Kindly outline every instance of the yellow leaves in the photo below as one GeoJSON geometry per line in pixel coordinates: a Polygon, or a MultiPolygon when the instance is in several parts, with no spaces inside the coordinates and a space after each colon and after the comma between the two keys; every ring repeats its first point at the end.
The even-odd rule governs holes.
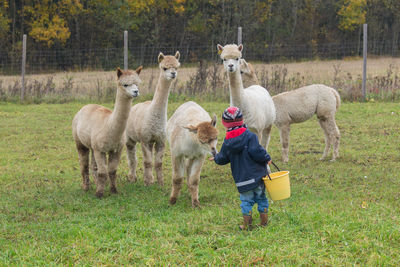
{"type": "Polygon", "coordinates": [[[175,14],[179,14],[184,12],[185,10],[184,5],[186,2],[186,0],[175,0],[171,1],[165,0],[161,0],[157,1],[153,0],[128,0],[128,5],[130,9],[130,12],[135,13],[133,14],[138,15],[144,12],[149,12],[152,8],[160,9],[158,10],[163,9],[172,8],[175,14]]]}
{"type": "Polygon", "coordinates": [[[341,30],[348,31],[354,31],[357,27],[365,22],[366,8],[365,10],[366,4],[366,0],[345,0],[345,2],[338,12],[338,14],[340,18],[339,27],[341,30]]]}
{"type": "Polygon", "coordinates": [[[28,33],[31,37],[38,41],[45,42],[49,48],[56,42],[65,43],[70,36],[70,32],[68,27],[66,26],[66,22],[56,14],[51,20],[48,14],[44,14],[39,20],[32,22],[32,30],[28,33]]]}
{"type": "Polygon", "coordinates": [[[38,41],[43,42],[49,47],[53,46],[56,42],[64,44],[69,38],[71,34],[66,19],[69,17],[77,15],[83,10],[83,6],[79,0],[62,0],[60,1],[44,0],[37,2],[31,6],[25,6],[23,11],[27,14],[30,14],[31,20],[29,24],[31,27],[29,34],[32,38],[38,41]]]}

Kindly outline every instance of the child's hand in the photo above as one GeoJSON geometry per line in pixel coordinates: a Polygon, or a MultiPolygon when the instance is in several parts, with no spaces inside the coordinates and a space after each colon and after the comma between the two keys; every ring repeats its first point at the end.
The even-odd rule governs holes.
{"type": "Polygon", "coordinates": [[[214,157],[211,157],[207,160],[211,161],[214,161],[214,157]]]}
{"type": "Polygon", "coordinates": [[[267,162],[269,163],[266,164],[270,165],[272,161],[271,160],[267,162]]]}

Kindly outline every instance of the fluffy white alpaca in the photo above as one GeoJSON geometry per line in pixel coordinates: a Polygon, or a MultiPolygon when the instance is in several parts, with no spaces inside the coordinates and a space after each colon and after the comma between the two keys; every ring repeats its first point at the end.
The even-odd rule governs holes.
{"type": "Polygon", "coordinates": [[[218,44],[217,47],[226,70],[228,74],[231,100],[231,105],[237,106],[242,110],[244,121],[252,132],[257,133],[260,144],[267,149],[269,141],[271,128],[274,122],[276,116],[274,103],[268,91],[264,88],[258,85],[254,85],[244,89],[240,69],[240,58],[241,60],[243,45],[238,46],[234,44],[224,46],[224,47],[218,44]]]}
{"type": "MultiPolygon", "coordinates": [[[[335,114],[340,105],[340,96],[336,90],[327,86],[319,84],[315,84],[296,89],[296,90],[285,92],[272,97],[276,110],[276,117],[275,124],[278,128],[280,133],[280,138],[282,146],[282,160],[288,163],[290,124],[303,122],[309,119],[315,114],[317,115],[320,125],[324,132],[325,136],[325,148],[321,159],[325,159],[329,152],[331,146],[333,146],[332,161],[339,157],[339,153],[340,133],[335,121],[335,114]]],[[[250,84],[258,84],[258,79],[250,63],[242,62],[244,70],[242,74],[250,84]]]]}
{"type": "Polygon", "coordinates": [[[177,70],[180,65],[179,61],[180,55],[178,50],[174,56],[169,55],[165,56],[161,51],[158,58],[160,73],[153,100],[137,104],[131,109],[126,130],[127,141],[126,142],[128,159],[128,163],[130,168],[129,177],[130,181],[136,182],[136,169],[137,165],[136,152],[136,143],[140,142],[142,147],[144,166],[144,179],[145,185],[153,184],[154,180],[152,172],[152,165],[153,151],[155,155],[155,167],[158,183],[164,185],[162,170],[162,163],[165,147],[168,98],[172,82],[177,76],[177,70]]]}
{"type": "Polygon", "coordinates": [[[180,191],[185,173],[185,169],[187,172],[187,178],[188,188],[190,192],[192,201],[192,206],[195,207],[199,206],[198,193],[198,187],[201,169],[205,159],[206,154],[210,153],[214,155],[217,153],[216,147],[217,143],[218,131],[215,127],[216,123],[216,116],[212,119],[206,111],[200,106],[194,102],[190,101],[181,105],[174,113],[168,121],[167,126],[167,137],[170,144],[173,172],[173,178],[172,189],[170,199],[170,204],[175,204],[180,191]]]}

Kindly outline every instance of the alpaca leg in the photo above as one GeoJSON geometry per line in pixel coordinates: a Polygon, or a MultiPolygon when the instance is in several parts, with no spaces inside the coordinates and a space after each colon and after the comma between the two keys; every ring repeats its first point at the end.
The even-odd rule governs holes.
{"type": "Polygon", "coordinates": [[[198,197],[198,190],[200,178],[200,174],[201,170],[205,157],[206,156],[201,157],[191,161],[190,164],[189,169],[190,167],[190,171],[188,174],[188,188],[190,192],[191,196],[192,204],[193,207],[199,207],[200,203],[198,197]]]}
{"type": "Polygon", "coordinates": [[[287,163],[289,160],[289,155],[288,157],[289,151],[289,142],[290,128],[290,124],[286,124],[288,125],[281,126],[279,129],[280,135],[280,140],[282,147],[282,158],[283,162],[287,163]]]}
{"type": "Polygon", "coordinates": [[[272,127],[272,125],[268,127],[263,130],[262,144],[261,144],[267,151],[269,143],[270,139],[270,134],[272,127]]]}
{"type": "Polygon", "coordinates": [[[78,151],[80,166],[81,173],[82,177],[82,187],[84,191],[88,191],[89,189],[89,182],[90,184],[89,175],[89,149],[79,142],[76,142],[76,146],[78,151]]]}
{"type": "Polygon", "coordinates": [[[175,204],[180,191],[182,186],[183,178],[184,180],[185,165],[185,161],[184,157],[175,157],[171,154],[173,171],[172,185],[172,189],[170,199],[170,204],[173,205],[175,204]]]}
{"type": "Polygon", "coordinates": [[[129,139],[126,144],[127,150],[127,156],[129,168],[129,171],[128,178],[130,182],[135,182],[137,181],[136,170],[137,166],[136,147],[136,142],[135,142],[130,139],[129,139]]]}
{"type": "Polygon", "coordinates": [[[99,198],[103,196],[105,185],[107,181],[107,175],[108,177],[107,168],[107,162],[106,153],[101,152],[96,150],[94,150],[94,156],[98,167],[97,182],[96,196],[99,198]]]}
{"type": "Polygon", "coordinates": [[[340,132],[334,119],[332,121],[334,131],[333,148],[333,156],[332,161],[336,160],[339,156],[340,136],[340,132]]]}
{"type": "Polygon", "coordinates": [[[98,170],[97,165],[95,160],[94,155],[93,149],[91,149],[91,163],[90,161],[91,171],[96,185],[97,183],[97,172],[98,170]]]}
{"type": "Polygon", "coordinates": [[[108,164],[108,173],[111,185],[110,191],[112,192],[110,193],[117,193],[116,184],[116,174],[119,163],[121,156],[122,150],[120,150],[118,151],[109,153],[108,164]]]}
{"type": "Polygon", "coordinates": [[[328,143],[326,146],[328,146],[328,148],[325,147],[325,150],[329,150],[327,152],[323,154],[322,158],[325,158],[327,155],[332,144],[333,148],[332,153],[332,161],[335,161],[338,156],[339,158],[339,152],[340,136],[340,132],[338,128],[334,119],[334,115],[333,117],[330,117],[325,120],[320,120],[321,127],[324,129],[325,136],[328,143]]]}
{"type": "Polygon", "coordinates": [[[152,172],[152,159],[153,143],[143,143],[141,144],[142,148],[144,165],[144,182],[146,186],[147,186],[154,183],[154,178],[152,172]]]}
{"type": "Polygon", "coordinates": [[[164,185],[163,173],[162,172],[162,163],[164,154],[165,146],[165,142],[156,142],[155,147],[155,167],[158,184],[162,186],[164,185]]]}
{"type": "Polygon", "coordinates": [[[324,117],[324,119],[319,119],[319,123],[324,132],[325,138],[325,146],[323,154],[320,160],[324,160],[327,156],[329,153],[331,145],[331,137],[329,131],[329,126],[327,121],[324,117]]]}

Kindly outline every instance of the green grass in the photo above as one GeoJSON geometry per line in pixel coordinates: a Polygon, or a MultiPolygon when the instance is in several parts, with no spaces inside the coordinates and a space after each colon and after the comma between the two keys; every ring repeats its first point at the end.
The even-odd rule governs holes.
{"type": "MultiPolygon", "coordinates": [[[[324,145],[324,137],[316,118],[291,127],[290,164],[283,164],[280,159],[280,148],[277,128],[273,129],[269,152],[278,166],[291,172],[292,198],[272,203],[270,207],[270,222],[268,227],[247,232],[237,231],[241,219],[238,194],[231,177],[229,166],[218,166],[208,160],[203,168],[200,189],[201,209],[192,209],[186,184],[176,205],[171,207],[168,203],[171,181],[170,154],[168,148],[164,160],[164,170],[166,185],[162,188],[156,185],[145,187],[143,181],[143,170],[141,157],[138,170],[139,180],[136,184],[128,183],[126,176],[128,172],[125,151],[118,172],[117,187],[120,193],[112,196],[107,189],[104,199],[95,198],[93,185],[89,192],[82,192],[78,160],[71,134],[71,119],[83,103],[29,105],[7,104],[1,103],[0,111],[0,265],[42,265],[51,263],[57,265],[169,265],[298,265],[397,265],[400,261],[400,133],[399,103],[344,103],[336,116],[341,133],[341,157],[337,162],[319,161],[324,145]]],[[[221,114],[227,103],[201,102],[202,106],[211,113],[221,114]]],[[[169,103],[170,116],[180,103],[169,103]]],[[[219,147],[222,143],[224,133],[220,123],[219,147]]],[[[258,223],[258,213],[254,219],[258,223]]]]}

